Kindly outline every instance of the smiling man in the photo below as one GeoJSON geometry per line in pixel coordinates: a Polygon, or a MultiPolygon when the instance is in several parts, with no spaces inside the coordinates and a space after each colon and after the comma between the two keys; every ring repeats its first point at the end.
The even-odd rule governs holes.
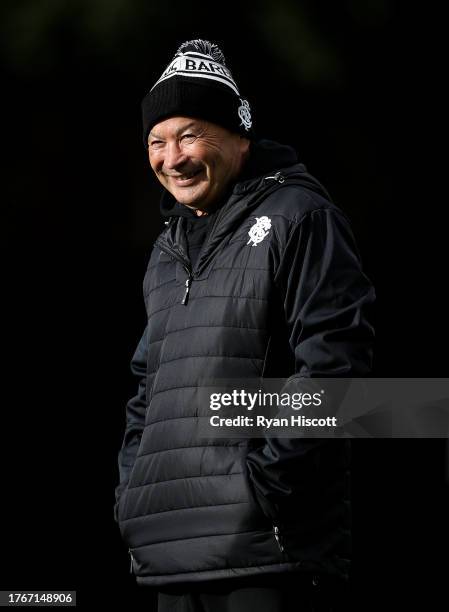
{"type": "Polygon", "coordinates": [[[151,167],[162,184],[179,203],[199,212],[199,215],[207,211],[208,206],[222,198],[227,187],[236,179],[249,152],[250,140],[217,125],[197,119],[193,120],[186,117],[172,117],[159,123],[151,130],[148,140],[149,159],[151,167]]]}
{"type": "Polygon", "coordinates": [[[182,44],[167,68],[143,100],[143,137],[151,168],[163,188],[160,210],[167,223],[153,247],[144,281],[144,292],[148,321],[130,366],[139,383],[137,393],[127,404],[125,434],[119,456],[120,481],[116,489],[115,517],[130,554],[131,568],[138,583],[158,590],[158,611],[244,612],[283,612],[332,609],[337,588],[348,578],[350,552],[349,453],[345,440],[269,438],[255,439],[206,439],[200,435],[199,387],[202,379],[285,378],[292,382],[317,377],[359,377],[371,371],[373,331],[366,312],[374,300],[374,289],[362,271],[360,259],[347,218],[319,182],[310,175],[291,147],[255,138],[251,105],[241,94],[218,46],[207,41],[193,40],[182,44]]]}

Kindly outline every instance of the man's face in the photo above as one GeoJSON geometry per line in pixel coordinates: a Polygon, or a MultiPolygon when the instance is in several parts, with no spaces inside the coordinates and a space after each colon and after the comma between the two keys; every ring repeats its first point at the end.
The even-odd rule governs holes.
{"type": "Polygon", "coordinates": [[[152,168],[160,182],[175,198],[180,203],[190,207],[204,209],[210,204],[219,200],[229,183],[238,176],[249,148],[249,141],[215,124],[201,120],[183,117],[173,117],[160,122],[154,126],[149,135],[148,141],[149,161],[152,168]]]}

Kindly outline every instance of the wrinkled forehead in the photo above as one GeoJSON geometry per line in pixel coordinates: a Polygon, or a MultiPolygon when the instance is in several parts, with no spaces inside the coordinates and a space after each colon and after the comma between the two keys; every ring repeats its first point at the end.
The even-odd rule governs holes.
{"type": "Polygon", "coordinates": [[[154,125],[149,134],[149,138],[152,137],[163,138],[161,137],[177,136],[181,133],[187,130],[199,130],[204,129],[206,122],[197,118],[175,116],[164,120],[154,125]]]}
{"type": "Polygon", "coordinates": [[[215,140],[226,141],[235,139],[237,135],[229,130],[222,126],[204,119],[181,116],[174,116],[161,121],[154,125],[149,133],[148,140],[155,139],[160,139],[177,138],[183,133],[190,131],[197,135],[208,135],[214,138],[215,140]]]}

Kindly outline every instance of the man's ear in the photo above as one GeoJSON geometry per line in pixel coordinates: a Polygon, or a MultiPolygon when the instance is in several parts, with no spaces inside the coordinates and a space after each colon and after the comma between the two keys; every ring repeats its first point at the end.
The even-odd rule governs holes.
{"type": "Polygon", "coordinates": [[[239,142],[240,150],[242,154],[246,154],[249,150],[250,144],[250,140],[246,138],[246,137],[239,134],[239,142]]]}

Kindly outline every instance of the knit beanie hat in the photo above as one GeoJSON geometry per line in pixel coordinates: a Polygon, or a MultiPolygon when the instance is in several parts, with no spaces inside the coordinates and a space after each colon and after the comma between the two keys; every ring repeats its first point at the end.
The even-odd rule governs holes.
{"type": "Polygon", "coordinates": [[[175,116],[183,116],[206,120],[238,133],[250,139],[254,137],[250,105],[247,100],[242,97],[229,69],[226,65],[224,55],[217,45],[206,40],[196,39],[182,43],[166,69],[142,101],[143,133],[144,146],[148,149],[148,136],[153,126],[165,119],[175,116]]]}

